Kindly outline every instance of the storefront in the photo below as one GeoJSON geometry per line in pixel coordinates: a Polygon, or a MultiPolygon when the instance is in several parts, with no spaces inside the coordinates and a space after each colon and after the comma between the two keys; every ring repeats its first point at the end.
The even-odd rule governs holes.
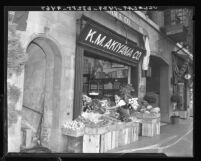
{"type": "Polygon", "coordinates": [[[138,70],[138,64],[142,59],[145,54],[145,50],[137,46],[137,43],[130,40],[125,37],[120,36],[119,34],[85,17],[82,17],[80,23],[82,24],[80,33],[78,37],[76,54],[75,81],[74,108],[74,114],[73,118],[77,118],[81,114],[82,110],[82,104],[81,99],[83,94],[87,95],[91,97],[100,99],[105,98],[112,100],[115,93],[119,90],[121,85],[131,84],[135,90],[135,95],[138,96],[138,81],[139,77],[138,70]]]}
{"type": "Polygon", "coordinates": [[[179,117],[186,118],[187,116],[187,112],[189,109],[191,105],[191,94],[193,76],[192,63],[191,59],[188,56],[176,54],[173,54],[173,85],[174,89],[173,93],[176,95],[179,95],[181,99],[181,102],[179,106],[178,104],[178,110],[182,111],[186,111],[185,114],[186,112],[185,116],[181,116],[179,117]]]}
{"type": "MultiPolygon", "coordinates": [[[[23,119],[27,122],[32,125],[34,130],[26,127],[30,133],[29,138],[31,143],[36,130],[41,132],[40,137],[43,146],[47,147],[54,152],[66,152],[66,147],[71,146],[70,139],[63,134],[62,129],[66,122],[72,122],[78,118],[84,111],[83,107],[82,96],[85,95],[93,99],[114,101],[114,96],[120,89],[120,87],[126,84],[131,84],[134,89],[133,100],[134,111],[140,115],[150,119],[152,121],[144,122],[144,127],[140,130],[144,132],[144,136],[152,136],[160,134],[160,121],[164,120],[168,123],[169,115],[169,96],[171,92],[170,87],[170,69],[171,63],[170,54],[174,46],[160,37],[158,41],[158,33],[151,27],[135,17],[127,17],[128,22],[133,18],[132,23],[127,23],[105,12],[65,12],[29,12],[26,31],[21,32],[21,40],[30,58],[25,67],[24,80],[22,84],[23,97],[22,105],[23,119]],[[150,69],[144,78],[142,74],[142,59],[146,55],[145,44],[142,37],[149,34],[150,49],[156,53],[151,53],[150,60],[150,69]],[[149,103],[139,104],[145,100],[141,100],[147,92],[155,92],[158,96],[158,101],[156,106],[152,107],[149,103]],[[163,52],[157,53],[159,46],[163,52]],[[147,30],[146,34],[141,31],[147,30]],[[153,117],[156,122],[152,122],[153,117]]],[[[121,120],[122,126],[120,135],[124,136],[129,133],[126,138],[129,144],[129,134],[132,135],[132,128],[126,130],[127,123],[121,120]]],[[[122,12],[118,12],[119,17],[123,17],[122,12]]],[[[138,136],[137,132],[134,130],[135,136],[138,136]]],[[[116,140],[124,140],[121,137],[116,140]]],[[[132,122],[127,124],[136,124],[132,122]]]]}

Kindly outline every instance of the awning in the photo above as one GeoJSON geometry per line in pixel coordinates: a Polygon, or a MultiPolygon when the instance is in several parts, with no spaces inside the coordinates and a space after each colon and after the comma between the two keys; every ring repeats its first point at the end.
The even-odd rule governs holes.
{"type": "Polygon", "coordinates": [[[192,53],[191,53],[186,49],[182,47],[182,44],[181,46],[178,42],[176,45],[179,49],[175,51],[173,51],[173,53],[185,60],[190,59],[190,63],[192,63],[193,59],[193,57],[192,53]]]}

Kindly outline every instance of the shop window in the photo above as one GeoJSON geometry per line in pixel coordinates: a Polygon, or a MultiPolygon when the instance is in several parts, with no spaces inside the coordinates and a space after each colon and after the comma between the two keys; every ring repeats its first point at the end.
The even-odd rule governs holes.
{"type": "Polygon", "coordinates": [[[84,57],[83,78],[83,88],[82,93],[89,96],[89,97],[102,99],[103,98],[111,98],[119,90],[122,85],[127,84],[130,82],[130,75],[129,77],[130,70],[129,66],[111,61],[102,59],[100,58],[96,58],[85,56],[84,57]]]}

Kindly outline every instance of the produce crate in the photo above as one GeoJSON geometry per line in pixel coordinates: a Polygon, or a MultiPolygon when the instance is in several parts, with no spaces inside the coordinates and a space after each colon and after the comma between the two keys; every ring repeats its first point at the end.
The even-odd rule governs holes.
{"type": "Polygon", "coordinates": [[[112,134],[111,138],[112,136],[111,141],[111,149],[114,149],[118,147],[119,135],[119,131],[116,130],[111,132],[112,133],[111,136],[112,134]]]}
{"type": "Polygon", "coordinates": [[[119,139],[118,146],[122,146],[128,144],[129,144],[138,140],[138,133],[139,127],[139,123],[135,122],[127,122],[122,124],[124,124],[124,125],[122,129],[120,127],[119,132],[119,139]]]}
{"type": "Polygon", "coordinates": [[[70,136],[66,135],[67,139],[67,146],[66,153],[82,153],[83,151],[83,136],[77,137],[70,136]]]}
{"type": "Polygon", "coordinates": [[[100,152],[102,153],[107,152],[107,151],[112,149],[112,131],[105,133],[101,135],[100,136],[100,152]]]}
{"type": "Polygon", "coordinates": [[[96,128],[85,127],[85,133],[83,137],[83,152],[86,153],[99,153],[97,152],[103,153],[115,148],[128,144],[132,143],[138,140],[139,123],[137,122],[118,122],[116,123],[107,125],[107,126],[96,128]]]}
{"type": "Polygon", "coordinates": [[[83,148],[82,149],[83,142],[84,128],[79,130],[75,130],[77,131],[71,129],[63,128],[62,129],[62,133],[66,138],[67,136],[67,143],[66,152],[69,153],[81,153],[83,148]]]}
{"type": "Polygon", "coordinates": [[[156,118],[152,119],[148,118],[143,118],[142,123],[142,136],[147,136],[151,137],[157,135],[161,134],[160,133],[160,118],[156,118]]]}
{"type": "Polygon", "coordinates": [[[129,138],[131,138],[130,143],[132,143],[138,140],[138,138],[139,134],[138,136],[139,130],[139,125],[137,126],[135,126],[131,128],[131,135],[130,133],[131,137],[129,138]]]}
{"type": "Polygon", "coordinates": [[[99,153],[100,151],[100,135],[89,135],[85,134],[83,137],[83,153],[99,153]]]}

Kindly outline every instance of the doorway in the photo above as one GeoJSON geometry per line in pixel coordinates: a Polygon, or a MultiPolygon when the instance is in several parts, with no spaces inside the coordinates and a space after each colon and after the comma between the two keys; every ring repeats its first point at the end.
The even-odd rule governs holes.
{"type": "Polygon", "coordinates": [[[61,98],[60,100],[61,82],[61,56],[56,44],[52,40],[42,37],[40,37],[33,40],[29,45],[27,49],[27,53],[29,57],[27,64],[25,65],[24,84],[23,104],[22,115],[22,131],[24,127],[30,131],[30,136],[24,138],[29,138],[29,140],[25,139],[31,144],[35,144],[33,140],[34,136],[38,136],[40,141],[42,145],[56,152],[59,147],[54,145],[59,144],[58,140],[60,136],[60,123],[59,118],[60,110],[60,106],[61,98]]]}
{"type": "Polygon", "coordinates": [[[159,57],[153,56],[151,56],[150,59],[150,66],[151,72],[150,77],[147,78],[147,82],[146,89],[147,92],[153,92],[155,93],[157,97],[157,101],[156,104],[160,107],[161,117],[161,122],[167,123],[170,121],[169,116],[169,106],[170,102],[169,97],[169,68],[167,63],[159,57]]]}

